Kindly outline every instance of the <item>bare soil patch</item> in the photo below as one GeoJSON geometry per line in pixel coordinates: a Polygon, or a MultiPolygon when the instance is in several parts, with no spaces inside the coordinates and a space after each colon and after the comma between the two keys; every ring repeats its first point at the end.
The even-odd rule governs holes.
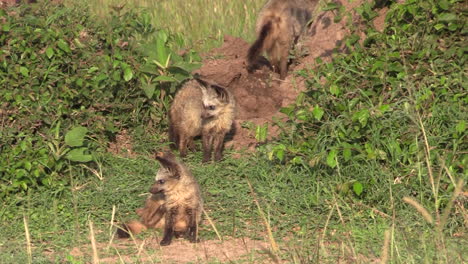
{"type": "MultiPolygon", "coordinates": [[[[130,240],[124,239],[114,240],[110,247],[105,243],[97,243],[97,247],[99,256],[100,263],[136,263],[166,263],[170,264],[187,263],[202,263],[213,262],[228,263],[242,261],[244,260],[249,263],[272,263],[267,243],[260,241],[252,240],[248,238],[233,238],[222,241],[216,240],[209,240],[194,244],[182,239],[174,240],[170,246],[161,247],[159,244],[160,238],[154,237],[143,240],[130,240]],[[109,252],[111,256],[106,256],[105,252],[109,252]],[[119,254],[115,254],[117,250],[119,254]]],[[[90,245],[79,247],[74,247],[69,254],[74,257],[92,257],[92,250],[90,245]]]]}

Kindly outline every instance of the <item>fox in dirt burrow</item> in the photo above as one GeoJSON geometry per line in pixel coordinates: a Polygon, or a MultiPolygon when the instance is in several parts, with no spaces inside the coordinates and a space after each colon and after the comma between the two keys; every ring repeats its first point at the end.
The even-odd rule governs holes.
{"type": "Polygon", "coordinates": [[[258,67],[257,62],[259,56],[263,51],[267,52],[271,64],[275,71],[279,72],[281,80],[285,78],[288,70],[288,57],[290,49],[296,44],[298,39],[305,30],[312,17],[312,14],[319,0],[269,0],[261,10],[257,20],[256,29],[257,35],[257,39],[251,46],[248,51],[247,60],[247,69],[250,73],[258,67]]]}
{"type": "Polygon", "coordinates": [[[230,131],[234,120],[236,103],[233,95],[224,87],[196,77],[186,82],[176,95],[171,106],[169,114],[169,138],[179,150],[181,157],[185,157],[187,153],[187,148],[194,149],[194,137],[202,135],[203,157],[203,162],[207,162],[211,160],[213,150],[214,152],[214,160],[217,161],[222,158],[223,144],[225,135],[230,131]]]}
{"type": "Polygon", "coordinates": [[[198,226],[200,222],[203,208],[203,203],[200,188],[194,177],[186,166],[182,163],[171,153],[166,153],[160,152],[156,154],[156,159],[160,162],[161,166],[156,175],[155,182],[150,189],[151,197],[147,199],[144,208],[137,209],[137,213],[140,217],[140,221],[130,221],[117,230],[117,235],[121,238],[128,238],[131,234],[136,234],[148,228],[164,228],[164,233],[163,238],[160,242],[160,245],[165,246],[171,244],[172,237],[184,237],[191,242],[198,242],[198,226]]]}

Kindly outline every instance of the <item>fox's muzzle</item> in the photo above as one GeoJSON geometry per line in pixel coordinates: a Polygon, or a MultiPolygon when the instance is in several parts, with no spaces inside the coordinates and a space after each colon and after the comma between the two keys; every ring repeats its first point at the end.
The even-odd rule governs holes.
{"type": "Polygon", "coordinates": [[[155,194],[162,192],[162,189],[158,188],[158,186],[153,185],[149,190],[150,193],[155,194]]]}

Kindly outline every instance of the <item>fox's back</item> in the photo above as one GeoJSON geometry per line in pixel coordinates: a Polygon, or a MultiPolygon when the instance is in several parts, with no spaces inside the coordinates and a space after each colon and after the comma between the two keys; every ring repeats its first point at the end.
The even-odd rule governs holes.
{"type": "Polygon", "coordinates": [[[256,27],[257,32],[260,32],[261,28],[267,21],[272,19],[281,25],[282,34],[288,33],[292,36],[298,36],[301,32],[303,28],[311,18],[313,10],[318,2],[317,0],[291,0],[287,1],[283,0],[270,0],[265,5],[260,12],[256,27]]]}
{"type": "Polygon", "coordinates": [[[203,109],[202,98],[202,93],[197,82],[193,80],[190,80],[178,91],[171,106],[170,112],[170,116],[171,122],[178,130],[185,131],[185,133],[191,134],[194,136],[201,134],[201,117],[203,109]]]}

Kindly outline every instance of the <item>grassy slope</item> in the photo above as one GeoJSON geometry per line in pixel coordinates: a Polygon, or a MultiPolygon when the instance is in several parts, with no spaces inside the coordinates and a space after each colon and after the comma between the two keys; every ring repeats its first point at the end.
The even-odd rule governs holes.
{"type": "MultiPolygon", "coordinates": [[[[141,7],[146,10],[150,10],[153,15],[153,22],[156,27],[166,28],[174,32],[181,33],[187,42],[187,45],[202,51],[207,51],[218,45],[225,35],[238,36],[250,41],[254,38],[254,27],[256,14],[264,2],[263,0],[241,1],[219,0],[200,0],[196,1],[174,0],[150,1],[152,0],[133,0],[131,1],[126,1],[126,6],[141,7]]],[[[121,6],[123,1],[115,0],[87,0],[91,5],[94,12],[101,16],[106,16],[109,12],[110,6],[121,6]]]]}
{"type": "MultiPolygon", "coordinates": [[[[404,186],[393,184],[393,175],[389,172],[382,172],[377,175],[367,174],[380,180],[382,188],[370,191],[377,202],[357,202],[351,198],[336,195],[335,186],[342,181],[339,175],[328,170],[296,170],[281,166],[273,166],[263,158],[251,157],[240,159],[227,158],[224,162],[200,167],[201,156],[197,154],[188,158],[188,163],[202,186],[207,211],[223,237],[240,237],[245,236],[257,239],[266,239],[266,233],[246,180],[251,182],[259,199],[260,204],[267,215],[275,237],[280,244],[283,256],[288,260],[319,261],[334,263],[338,261],[366,263],[380,255],[385,230],[393,230],[391,252],[396,263],[419,263],[430,260],[434,254],[432,242],[434,232],[430,225],[425,224],[417,212],[401,203],[402,195],[408,193],[404,186]]],[[[68,257],[72,248],[89,245],[88,220],[93,220],[98,231],[97,241],[107,244],[113,234],[109,231],[112,214],[112,207],[116,205],[116,220],[120,221],[135,218],[134,209],[142,205],[146,191],[152,182],[153,176],[158,167],[155,161],[143,155],[137,158],[122,158],[108,154],[102,157],[103,181],[95,177],[87,179],[76,179],[70,191],[58,197],[54,197],[53,191],[40,189],[24,197],[11,197],[2,204],[10,216],[10,221],[1,225],[2,239],[0,243],[2,263],[11,263],[27,259],[22,215],[27,215],[33,244],[34,263],[51,258],[62,260],[68,257]]],[[[445,242],[449,249],[449,259],[458,261],[467,245],[463,238],[449,237],[445,242]]],[[[206,221],[201,230],[201,240],[216,239],[216,234],[206,221]]],[[[116,256],[117,250],[112,247],[109,251],[100,250],[100,257],[116,256]]],[[[117,249],[121,255],[137,253],[137,248],[117,249]]],[[[72,259],[91,261],[91,252],[89,248],[82,257],[72,259]]],[[[342,176],[366,173],[359,169],[355,171],[344,171],[342,176]]],[[[145,233],[140,237],[152,237],[152,233],[145,233]]],[[[151,247],[145,247],[145,251],[152,253],[151,247]]],[[[372,168],[365,168],[365,172],[373,172],[372,168]]],[[[450,224],[458,230],[457,224],[450,224]]]]}
{"type": "MultiPolygon", "coordinates": [[[[202,186],[207,210],[223,236],[247,236],[259,239],[265,239],[265,230],[246,181],[251,183],[273,230],[273,234],[281,246],[284,259],[305,263],[316,262],[358,262],[367,263],[381,256],[384,242],[385,231],[390,230],[387,249],[390,259],[395,263],[412,263],[431,262],[454,263],[466,258],[467,240],[454,234],[463,234],[464,227],[460,215],[464,211],[458,211],[454,217],[449,219],[447,234],[442,244],[448,249],[437,255],[438,248],[435,242],[437,235],[434,227],[424,221],[418,212],[401,201],[404,196],[413,195],[415,190],[423,197],[431,197],[430,186],[425,178],[424,162],[415,163],[411,173],[405,174],[419,182],[419,186],[410,185],[403,179],[402,185],[395,181],[405,168],[398,162],[384,167],[378,159],[360,159],[341,168],[333,169],[327,166],[304,167],[276,164],[269,161],[264,156],[251,154],[240,159],[232,159],[229,152],[224,162],[201,166],[200,152],[187,157],[187,162],[202,186]],[[373,184],[366,191],[365,199],[361,200],[349,193],[337,193],[337,186],[341,187],[351,179],[368,180],[373,184]]],[[[11,196],[2,201],[1,218],[7,220],[0,223],[0,263],[27,263],[23,215],[26,215],[33,244],[33,263],[47,262],[51,259],[89,262],[92,258],[90,249],[83,257],[73,258],[69,255],[72,247],[89,245],[88,232],[88,220],[92,220],[99,231],[96,240],[107,243],[111,236],[109,225],[112,215],[112,207],[116,205],[116,221],[134,218],[134,209],[143,203],[145,193],[151,183],[158,166],[148,155],[159,147],[160,137],[146,134],[133,134],[135,148],[139,155],[133,158],[123,158],[107,153],[99,156],[99,164],[102,169],[102,181],[97,177],[85,178],[83,171],[72,171],[70,175],[63,175],[73,179],[73,185],[60,195],[49,189],[32,190],[25,196],[11,196]]],[[[386,125],[376,130],[376,141],[380,132],[396,127],[392,122],[406,115],[394,110],[392,117],[382,117],[382,123],[386,125]]],[[[216,239],[213,229],[207,224],[202,227],[201,239],[216,239]]],[[[135,254],[137,248],[119,249],[121,254],[135,254]]],[[[115,249],[100,252],[101,256],[109,255],[117,256],[115,249]]],[[[331,122],[322,125],[333,129],[335,123],[331,122]]],[[[396,129],[389,134],[397,135],[401,132],[396,129]]],[[[141,237],[152,237],[149,232],[141,237]]],[[[406,98],[401,98],[402,106],[406,98]]],[[[463,210],[463,206],[455,209],[463,210]]]]}

